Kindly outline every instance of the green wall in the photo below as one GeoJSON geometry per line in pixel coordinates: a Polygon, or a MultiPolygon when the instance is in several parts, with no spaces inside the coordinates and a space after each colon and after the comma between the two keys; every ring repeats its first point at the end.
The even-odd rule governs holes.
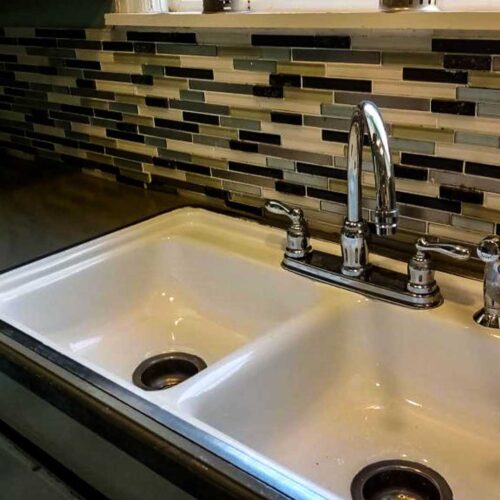
{"type": "Polygon", "coordinates": [[[0,0],[0,26],[36,26],[59,27],[98,27],[104,25],[104,13],[112,11],[113,0],[0,0]]]}

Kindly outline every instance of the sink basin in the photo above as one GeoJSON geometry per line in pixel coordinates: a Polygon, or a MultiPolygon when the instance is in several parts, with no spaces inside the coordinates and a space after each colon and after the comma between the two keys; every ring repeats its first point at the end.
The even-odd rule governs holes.
{"type": "Polygon", "coordinates": [[[455,499],[500,498],[500,338],[472,322],[472,313],[478,309],[481,287],[471,281],[449,276],[438,276],[448,302],[434,311],[415,311],[357,296],[335,288],[331,302],[316,310],[293,336],[276,339],[272,351],[254,359],[228,381],[183,401],[188,411],[202,421],[313,481],[342,498],[350,498],[349,488],[354,475],[367,465],[384,460],[399,459],[422,463],[440,473],[451,486],[455,499]]]}
{"type": "Polygon", "coordinates": [[[321,298],[321,292],[311,284],[301,287],[295,294],[289,294],[290,287],[300,281],[297,277],[281,272],[279,268],[265,261],[272,255],[255,236],[231,235],[225,225],[227,218],[195,210],[181,210],[152,220],[44,260],[41,265],[26,266],[25,271],[6,274],[0,288],[0,317],[71,357],[112,375],[122,383],[129,382],[134,368],[145,359],[163,352],[178,351],[195,354],[202,358],[209,366],[262,334],[309,309],[321,298]],[[253,257],[254,252],[260,256],[260,260],[253,257]]]}
{"type": "MultiPolygon", "coordinates": [[[[381,460],[404,459],[422,463],[442,474],[458,499],[485,498],[500,500],[500,337],[472,322],[472,315],[481,305],[481,282],[436,273],[446,301],[442,307],[428,311],[412,311],[294,275],[280,268],[285,236],[283,231],[201,210],[188,208],[171,212],[1,275],[0,286],[0,318],[41,342],[187,423],[228,448],[246,464],[257,463],[254,469],[276,471],[300,487],[294,498],[350,498],[349,485],[359,469],[381,460]],[[132,375],[139,364],[161,353],[180,352],[199,356],[208,367],[169,390],[147,391],[133,384],[132,375]]],[[[402,264],[372,255],[373,262],[403,272],[402,264]]],[[[313,240],[314,248],[338,254],[338,245],[313,240]]]]}

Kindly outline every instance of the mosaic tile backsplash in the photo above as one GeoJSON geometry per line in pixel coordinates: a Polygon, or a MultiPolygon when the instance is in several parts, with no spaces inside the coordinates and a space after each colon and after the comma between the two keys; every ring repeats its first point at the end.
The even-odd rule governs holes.
{"type": "MultiPolygon", "coordinates": [[[[149,189],[192,191],[251,213],[261,213],[265,199],[275,198],[304,208],[313,225],[336,228],[341,225],[346,209],[346,161],[348,129],[353,106],[367,98],[379,105],[390,132],[400,213],[399,238],[409,239],[422,232],[474,244],[487,233],[500,233],[500,32],[479,35],[469,32],[341,32],[306,33],[206,31],[186,32],[104,29],[63,29],[7,28],[0,31],[0,146],[16,152],[59,161],[124,182],[139,184],[149,189]]],[[[371,220],[374,203],[374,181],[368,149],[363,177],[365,216],[371,220]]]]}

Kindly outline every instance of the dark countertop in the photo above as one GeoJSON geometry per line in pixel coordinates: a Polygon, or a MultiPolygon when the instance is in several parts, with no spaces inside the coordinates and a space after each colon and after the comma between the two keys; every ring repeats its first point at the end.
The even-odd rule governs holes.
{"type": "Polygon", "coordinates": [[[0,273],[46,255],[93,238],[168,210],[179,203],[176,196],[115,182],[82,173],[74,169],[36,163],[3,156],[0,161],[0,273]]]}

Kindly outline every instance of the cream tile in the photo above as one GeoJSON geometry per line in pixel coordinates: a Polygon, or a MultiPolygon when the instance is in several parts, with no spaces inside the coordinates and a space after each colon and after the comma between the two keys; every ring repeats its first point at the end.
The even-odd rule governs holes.
{"type": "Polygon", "coordinates": [[[106,138],[106,129],[104,128],[92,125],[74,122],[71,122],[71,130],[78,132],[87,134],[91,136],[94,136],[106,138]]]}
{"type": "Polygon", "coordinates": [[[495,210],[499,212],[498,216],[498,220],[500,223],[500,194],[486,193],[485,192],[484,203],[484,207],[490,209],[495,210]]]}
{"type": "Polygon", "coordinates": [[[379,80],[374,80],[372,86],[372,92],[376,94],[402,96],[429,98],[456,99],[456,85],[437,84],[431,83],[412,82],[379,80]]]}
{"type": "Polygon", "coordinates": [[[254,153],[250,153],[211,146],[206,145],[173,140],[167,140],[167,149],[184,153],[212,158],[221,159],[251,163],[252,164],[265,166],[265,157],[266,156],[254,153]]]}
{"type": "Polygon", "coordinates": [[[76,49],[76,59],[98,61],[103,62],[107,62],[111,63],[114,61],[113,57],[113,53],[109,52],[106,52],[98,50],[76,49]]]}
{"type": "Polygon", "coordinates": [[[461,228],[456,228],[442,225],[438,224],[430,223],[428,227],[429,234],[453,240],[466,242],[476,244],[481,238],[485,236],[483,233],[477,232],[467,231],[461,228]]]}
{"type": "Polygon", "coordinates": [[[124,82],[119,82],[96,80],[96,89],[99,90],[125,94],[135,94],[136,90],[135,86],[133,84],[124,82]]]}
{"type": "MultiPolygon", "coordinates": [[[[382,114],[386,122],[390,124],[395,124],[406,125],[410,124],[418,126],[437,128],[437,120],[436,115],[426,112],[406,110],[400,110],[384,109],[382,114]]],[[[448,128],[444,125],[440,126],[444,128],[448,128]]]]}
{"type": "Polygon", "coordinates": [[[142,74],[142,66],[139,64],[133,64],[109,62],[102,62],[101,67],[102,71],[110,72],[114,73],[137,74],[142,74]]]}
{"type": "Polygon", "coordinates": [[[277,67],[277,73],[294,74],[298,74],[308,76],[325,76],[325,64],[310,63],[302,62],[278,62],[277,67]]]}
{"type": "Polygon", "coordinates": [[[466,145],[458,145],[436,144],[436,155],[449,158],[454,158],[467,161],[483,163],[495,165],[500,165],[500,150],[492,148],[484,148],[476,146],[472,148],[466,145]]]}
{"type": "Polygon", "coordinates": [[[494,131],[498,130],[500,120],[493,118],[485,118],[439,114],[437,116],[437,126],[441,128],[445,128],[459,130],[488,133],[490,134],[494,131]]]}
{"type": "Polygon", "coordinates": [[[229,57],[194,56],[182,55],[180,57],[180,67],[193,68],[209,69],[218,70],[233,70],[233,58],[229,57]]]}
{"type": "Polygon", "coordinates": [[[402,74],[402,68],[400,67],[371,65],[353,64],[341,64],[327,63],[325,75],[329,77],[349,78],[370,79],[398,80],[401,84],[402,74]]]}
{"type": "Polygon", "coordinates": [[[256,84],[267,85],[269,82],[269,74],[265,73],[250,71],[224,70],[215,70],[214,75],[214,80],[219,82],[232,83],[256,84]]]}

